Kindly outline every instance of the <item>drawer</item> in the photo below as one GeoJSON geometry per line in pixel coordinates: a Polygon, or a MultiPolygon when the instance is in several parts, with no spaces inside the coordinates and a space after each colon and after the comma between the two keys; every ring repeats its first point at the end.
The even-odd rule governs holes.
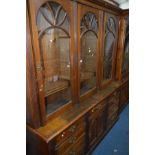
{"type": "Polygon", "coordinates": [[[75,155],[73,154],[78,155],[76,154],[81,155],[76,152],[80,152],[82,151],[84,152],[85,137],[85,133],[81,134],[83,135],[79,135],[73,136],[69,138],[60,146],[55,149],[55,154],[58,155],[75,155]]]}
{"type": "Polygon", "coordinates": [[[85,135],[81,136],[81,137],[77,143],[73,146],[72,146],[69,148],[67,150],[63,155],[85,155],[85,135]]]}
{"type": "Polygon", "coordinates": [[[83,133],[85,130],[85,123],[84,118],[81,118],[78,120],[68,128],[65,130],[60,134],[56,137],[55,142],[57,146],[61,145],[65,140],[75,135],[79,135],[83,133]]]}
{"type": "Polygon", "coordinates": [[[106,104],[103,102],[98,104],[89,111],[89,117],[91,117],[95,118],[98,114],[99,113],[105,111],[106,107],[106,104]]]}

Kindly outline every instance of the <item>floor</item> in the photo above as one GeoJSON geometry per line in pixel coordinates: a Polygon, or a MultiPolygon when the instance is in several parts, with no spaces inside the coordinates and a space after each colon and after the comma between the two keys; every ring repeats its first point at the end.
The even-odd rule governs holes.
{"type": "Polygon", "coordinates": [[[116,124],[114,126],[111,130],[102,141],[101,141],[92,154],[93,155],[129,155],[129,105],[127,105],[120,115],[120,117],[116,124]]]}

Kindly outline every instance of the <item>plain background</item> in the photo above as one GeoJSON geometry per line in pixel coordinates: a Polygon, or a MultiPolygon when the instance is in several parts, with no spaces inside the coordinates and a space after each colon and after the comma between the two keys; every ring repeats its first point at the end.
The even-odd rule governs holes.
{"type": "MultiPolygon", "coordinates": [[[[0,139],[1,143],[0,150],[0,155],[22,155],[26,154],[26,0],[5,0],[0,2],[0,74],[0,139]]],[[[155,0],[130,0],[129,4],[130,12],[130,77],[130,147],[130,155],[155,155],[155,143],[154,145],[155,137],[155,0]]]]}

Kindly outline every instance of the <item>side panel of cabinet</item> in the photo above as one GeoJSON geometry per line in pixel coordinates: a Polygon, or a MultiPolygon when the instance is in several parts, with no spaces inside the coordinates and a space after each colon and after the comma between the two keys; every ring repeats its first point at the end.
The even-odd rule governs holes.
{"type": "Polygon", "coordinates": [[[53,149],[53,144],[52,142],[49,144],[37,134],[35,132],[32,128],[28,127],[27,126],[26,133],[26,154],[29,155],[54,155],[53,152],[54,152],[53,149]]]}
{"type": "Polygon", "coordinates": [[[31,40],[31,36],[29,22],[28,9],[26,12],[26,81],[27,79],[26,86],[26,120],[27,124],[28,124],[35,128],[40,126],[40,111],[38,103],[38,98],[37,85],[35,71],[34,62],[34,58],[32,48],[31,40]]]}
{"type": "MultiPolygon", "coordinates": [[[[125,15],[121,15],[119,19],[119,33],[118,40],[117,53],[116,72],[116,80],[120,80],[119,81],[123,80],[124,76],[123,78],[123,67],[124,51],[125,41],[126,31],[127,25],[126,18],[128,18],[129,14],[128,16],[129,12],[127,11],[125,15]]],[[[127,74],[125,76],[126,80],[128,77],[128,71],[127,74]]]]}
{"type": "Polygon", "coordinates": [[[122,85],[121,90],[120,103],[119,108],[119,112],[121,112],[121,111],[128,102],[129,98],[129,82],[128,81],[122,85]]]}

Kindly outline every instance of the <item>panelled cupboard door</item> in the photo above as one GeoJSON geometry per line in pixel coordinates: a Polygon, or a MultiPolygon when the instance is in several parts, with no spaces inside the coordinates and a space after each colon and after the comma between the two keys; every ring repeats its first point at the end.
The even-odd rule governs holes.
{"type": "Polygon", "coordinates": [[[90,148],[94,146],[94,144],[96,144],[99,138],[100,139],[104,133],[106,129],[106,110],[102,108],[100,107],[102,106],[96,106],[98,107],[94,107],[90,112],[89,110],[89,115],[87,116],[88,118],[88,134],[87,132],[88,136],[89,146],[90,148]]]}
{"type": "Polygon", "coordinates": [[[38,86],[40,100],[41,114],[44,122],[48,116],[59,109],[68,105],[72,103],[72,98],[73,92],[72,90],[74,82],[72,81],[73,65],[73,53],[70,51],[73,51],[72,40],[73,40],[71,30],[71,0],[55,0],[51,1],[43,0],[29,0],[29,4],[31,19],[33,35],[33,40],[35,52],[34,54],[35,56],[38,86]]]}
{"type": "Polygon", "coordinates": [[[115,64],[116,54],[117,46],[118,30],[119,18],[117,16],[107,13],[105,13],[104,20],[104,25],[103,42],[103,46],[104,46],[101,53],[102,57],[102,62],[103,66],[102,73],[102,83],[105,84],[109,82],[114,78],[115,70],[115,64]]]}
{"type": "Polygon", "coordinates": [[[97,10],[95,9],[84,5],[78,4],[78,67],[79,65],[78,71],[79,85],[78,83],[79,89],[79,96],[84,97],[87,93],[87,95],[91,93],[96,89],[98,80],[97,66],[99,50],[99,10],[97,10]]]}

